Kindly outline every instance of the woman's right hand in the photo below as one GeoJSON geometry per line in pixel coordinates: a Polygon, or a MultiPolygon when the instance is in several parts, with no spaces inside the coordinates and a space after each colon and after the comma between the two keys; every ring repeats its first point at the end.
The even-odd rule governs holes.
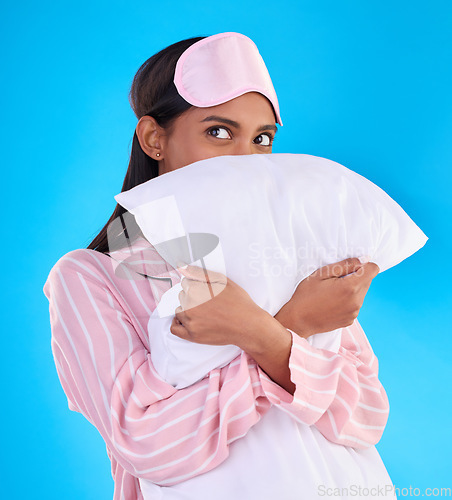
{"type": "Polygon", "coordinates": [[[379,273],[379,266],[374,263],[361,263],[358,258],[351,258],[322,267],[300,282],[292,297],[280,310],[274,317],[285,327],[306,338],[314,334],[333,330],[351,325],[357,317],[373,278],[379,273]]]}

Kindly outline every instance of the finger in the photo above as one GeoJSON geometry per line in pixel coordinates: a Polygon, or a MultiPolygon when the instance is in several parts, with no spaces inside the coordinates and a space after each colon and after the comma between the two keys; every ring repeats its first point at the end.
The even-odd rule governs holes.
{"type": "Polygon", "coordinates": [[[180,283],[182,288],[184,292],[188,293],[189,288],[190,284],[190,280],[189,278],[183,277],[180,283]]]}
{"type": "Polygon", "coordinates": [[[183,310],[181,306],[178,306],[175,310],[175,318],[183,325],[187,324],[188,319],[186,314],[184,310],[183,310]]]}
{"type": "Polygon", "coordinates": [[[172,323],[170,327],[170,332],[174,335],[180,338],[187,338],[188,336],[188,330],[178,321],[176,317],[174,317],[172,323]]]}
{"type": "Polygon", "coordinates": [[[176,325],[174,326],[179,326],[183,324],[179,320],[175,315],[172,320],[172,325],[170,326],[176,325]]]}
{"type": "MultiPolygon", "coordinates": [[[[186,300],[187,298],[185,293],[182,289],[182,291],[180,291],[178,295],[178,299],[180,304],[181,310],[186,310],[186,300]]],[[[176,310],[177,312],[177,307],[176,310]]]]}
{"type": "MultiPolygon", "coordinates": [[[[194,307],[196,307],[212,299],[215,297],[215,292],[219,287],[224,288],[224,285],[216,283],[212,284],[210,282],[192,281],[189,288],[188,292],[181,291],[178,296],[180,304],[185,312],[186,311],[194,307]]],[[[220,292],[218,290],[217,294],[220,292]]]]}
{"type": "Polygon", "coordinates": [[[201,281],[213,283],[218,282],[226,283],[227,278],[221,273],[206,269],[201,267],[189,265],[186,269],[180,269],[181,274],[182,274],[188,278],[197,281],[201,281]]]}
{"type": "MultiPolygon", "coordinates": [[[[194,280],[190,278],[184,277],[181,281],[181,286],[186,295],[186,297],[190,297],[190,295],[202,294],[206,290],[212,290],[212,287],[224,289],[225,283],[214,282],[212,283],[209,279],[208,281],[194,280]]],[[[211,293],[211,297],[213,297],[213,293],[211,293]]]]}
{"type": "Polygon", "coordinates": [[[370,262],[365,265],[371,269],[372,269],[373,277],[377,276],[380,272],[380,268],[377,264],[373,262],[370,262]]]}
{"type": "Polygon", "coordinates": [[[188,279],[200,281],[205,281],[205,278],[204,269],[200,267],[196,266],[188,265],[187,268],[183,269],[179,269],[180,273],[185,277],[188,279]]]}
{"type": "Polygon", "coordinates": [[[378,265],[372,262],[367,262],[369,263],[364,264],[355,272],[341,278],[348,281],[358,281],[362,280],[364,282],[371,282],[380,271],[380,269],[378,265]]]}
{"type": "Polygon", "coordinates": [[[360,268],[364,265],[358,258],[349,258],[338,262],[324,266],[320,268],[312,274],[318,276],[322,279],[336,278],[340,277],[345,276],[350,273],[354,272],[360,268]]]}

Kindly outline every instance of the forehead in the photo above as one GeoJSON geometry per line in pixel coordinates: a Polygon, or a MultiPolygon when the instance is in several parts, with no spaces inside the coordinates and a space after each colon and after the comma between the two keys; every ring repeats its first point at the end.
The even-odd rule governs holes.
{"type": "Polygon", "coordinates": [[[269,100],[264,96],[257,92],[249,92],[226,102],[215,106],[207,107],[192,107],[184,113],[186,119],[190,121],[201,121],[205,118],[212,115],[221,116],[240,122],[255,123],[259,125],[263,123],[275,123],[275,118],[273,108],[269,100]]]}

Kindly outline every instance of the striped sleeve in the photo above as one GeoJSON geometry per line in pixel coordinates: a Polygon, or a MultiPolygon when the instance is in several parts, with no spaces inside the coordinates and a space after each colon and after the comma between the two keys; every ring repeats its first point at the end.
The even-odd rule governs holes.
{"type": "Polygon", "coordinates": [[[299,421],[316,427],[327,439],[335,443],[356,448],[366,448],[375,444],[380,440],[388,418],[389,406],[387,395],[378,377],[378,361],[359,323],[356,319],[351,326],[342,329],[340,346],[337,353],[314,347],[305,339],[290,330],[292,337],[292,346],[289,362],[292,381],[296,387],[293,396],[276,384],[262,370],[261,375],[262,385],[269,400],[299,421]]]}
{"type": "MultiPolygon", "coordinates": [[[[263,391],[257,365],[244,351],[227,366],[211,371],[207,377],[192,386],[178,390],[158,376],[151,362],[150,353],[135,328],[121,298],[110,281],[99,270],[84,250],[74,250],[59,260],[51,270],[44,286],[44,292],[49,301],[52,349],[59,378],[68,400],[69,408],[82,414],[97,428],[105,441],[113,462],[133,476],[146,479],[162,486],[170,486],[213,469],[227,458],[229,444],[245,435],[271,406],[263,391]]],[[[155,304],[147,304],[152,310],[155,304]]]]}

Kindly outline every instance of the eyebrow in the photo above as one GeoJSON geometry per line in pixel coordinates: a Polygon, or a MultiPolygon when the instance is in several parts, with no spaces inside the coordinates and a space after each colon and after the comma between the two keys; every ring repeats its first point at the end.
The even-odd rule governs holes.
{"type": "MultiPolygon", "coordinates": [[[[226,124],[239,129],[241,128],[239,123],[233,120],[223,117],[216,115],[211,115],[200,121],[202,122],[213,121],[225,123],[226,124]]],[[[276,133],[278,130],[275,124],[267,124],[269,125],[264,125],[258,128],[257,130],[258,132],[266,130],[272,130],[276,133]]]]}

